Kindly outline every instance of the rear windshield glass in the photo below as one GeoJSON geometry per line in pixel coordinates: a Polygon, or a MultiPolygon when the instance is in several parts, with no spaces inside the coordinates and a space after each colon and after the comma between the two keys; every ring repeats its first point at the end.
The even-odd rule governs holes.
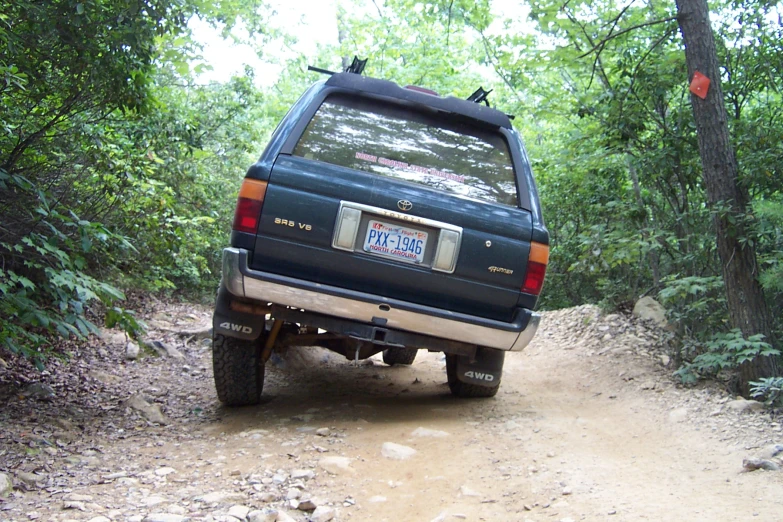
{"type": "Polygon", "coordinates": [[[465,123],[446,120],[433,114],[424,114],[401,107],[381,104],[364,99],[339,95],[329,97],[321,106],[307,127],[294,150],[294,155],[416,183],[472,198],[513,206],[517,206],[517,188],[507,143],[500,133],[484,130],[465,123]]]}

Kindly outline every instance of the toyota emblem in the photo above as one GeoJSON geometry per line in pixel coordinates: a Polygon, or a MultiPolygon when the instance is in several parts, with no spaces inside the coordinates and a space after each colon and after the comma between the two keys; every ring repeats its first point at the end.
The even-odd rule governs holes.
{"type": "Polygon", "coordinates": [[[411,202],[407,200],[399,200],[397,203],[398,208],[402,211],[407,211],[411,210],[412,206],[413,206],[411,202]]]}

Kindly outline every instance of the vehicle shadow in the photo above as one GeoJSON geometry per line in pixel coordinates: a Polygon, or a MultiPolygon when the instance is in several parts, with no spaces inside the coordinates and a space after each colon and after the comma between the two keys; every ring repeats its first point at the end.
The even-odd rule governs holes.
{"type": "Polygon", "coordinates": [[[486,405],[486,401],[468,401],[452,398],[447,385],[445,373],[438,364],[439,354],[427,354],[421,351],[422,359],[411,366],[389,366],[367,363],[356,365],[339,357],[331,357],[316,364],[288,364],[283,367],[271,365],[267,370],[262,403],[256,406],[243,408],[218,408],[218,422],[224,425],[226,433],[251,429],[262,429],[266,426],[289,425],[293,428],[308,426],[330,426],[343,423],[423,423],[435,421],[458,421],[486,405]]]}

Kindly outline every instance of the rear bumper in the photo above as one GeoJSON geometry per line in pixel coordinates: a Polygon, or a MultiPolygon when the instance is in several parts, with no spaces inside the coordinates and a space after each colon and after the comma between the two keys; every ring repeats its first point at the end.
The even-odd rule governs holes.
{"type": "Polygon", "coordinates": [[[511,323],[507,323],[416,304],[367,293],[353,291],[250,269],[248,265],[248,250],[236,248],[225,248],[223,254],[223,284],[231,294],[264,302],[293,307],[322,314],[365,323],[384,328],[412,332],[424,335],[503,350],[520,351],[528,345],[534,336],[540,323],[540,315],[522,308],[518,308],[511,323]]]}

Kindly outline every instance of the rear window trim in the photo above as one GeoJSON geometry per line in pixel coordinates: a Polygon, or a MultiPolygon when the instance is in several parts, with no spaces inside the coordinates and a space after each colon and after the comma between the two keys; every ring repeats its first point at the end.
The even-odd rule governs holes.
{"type": "Polygon", "coordinates": [[[461,119],[469,120],[471,124],[499,133],[506,141],[511,158],[517,192],[517,208],[530,211],[530,197],[526,184],[523,184],[525,177],[519,170],[527,166],[522,159],[516,145],[518,141],[511,136],[512,131],[503,127],[499,127],[485,121],[477,120],[464,115],[439,109],[418,103],[370,93],[334,87],[326,87],[316,95],[301,115],[280,149],[279,154],[292,155],[297,144],[310,122],[326,99],[333,94],[342,94],[362,97],[370,100],[394,104],[414,110],[430,112],[434,114],[447,113],[461,119]]]}

